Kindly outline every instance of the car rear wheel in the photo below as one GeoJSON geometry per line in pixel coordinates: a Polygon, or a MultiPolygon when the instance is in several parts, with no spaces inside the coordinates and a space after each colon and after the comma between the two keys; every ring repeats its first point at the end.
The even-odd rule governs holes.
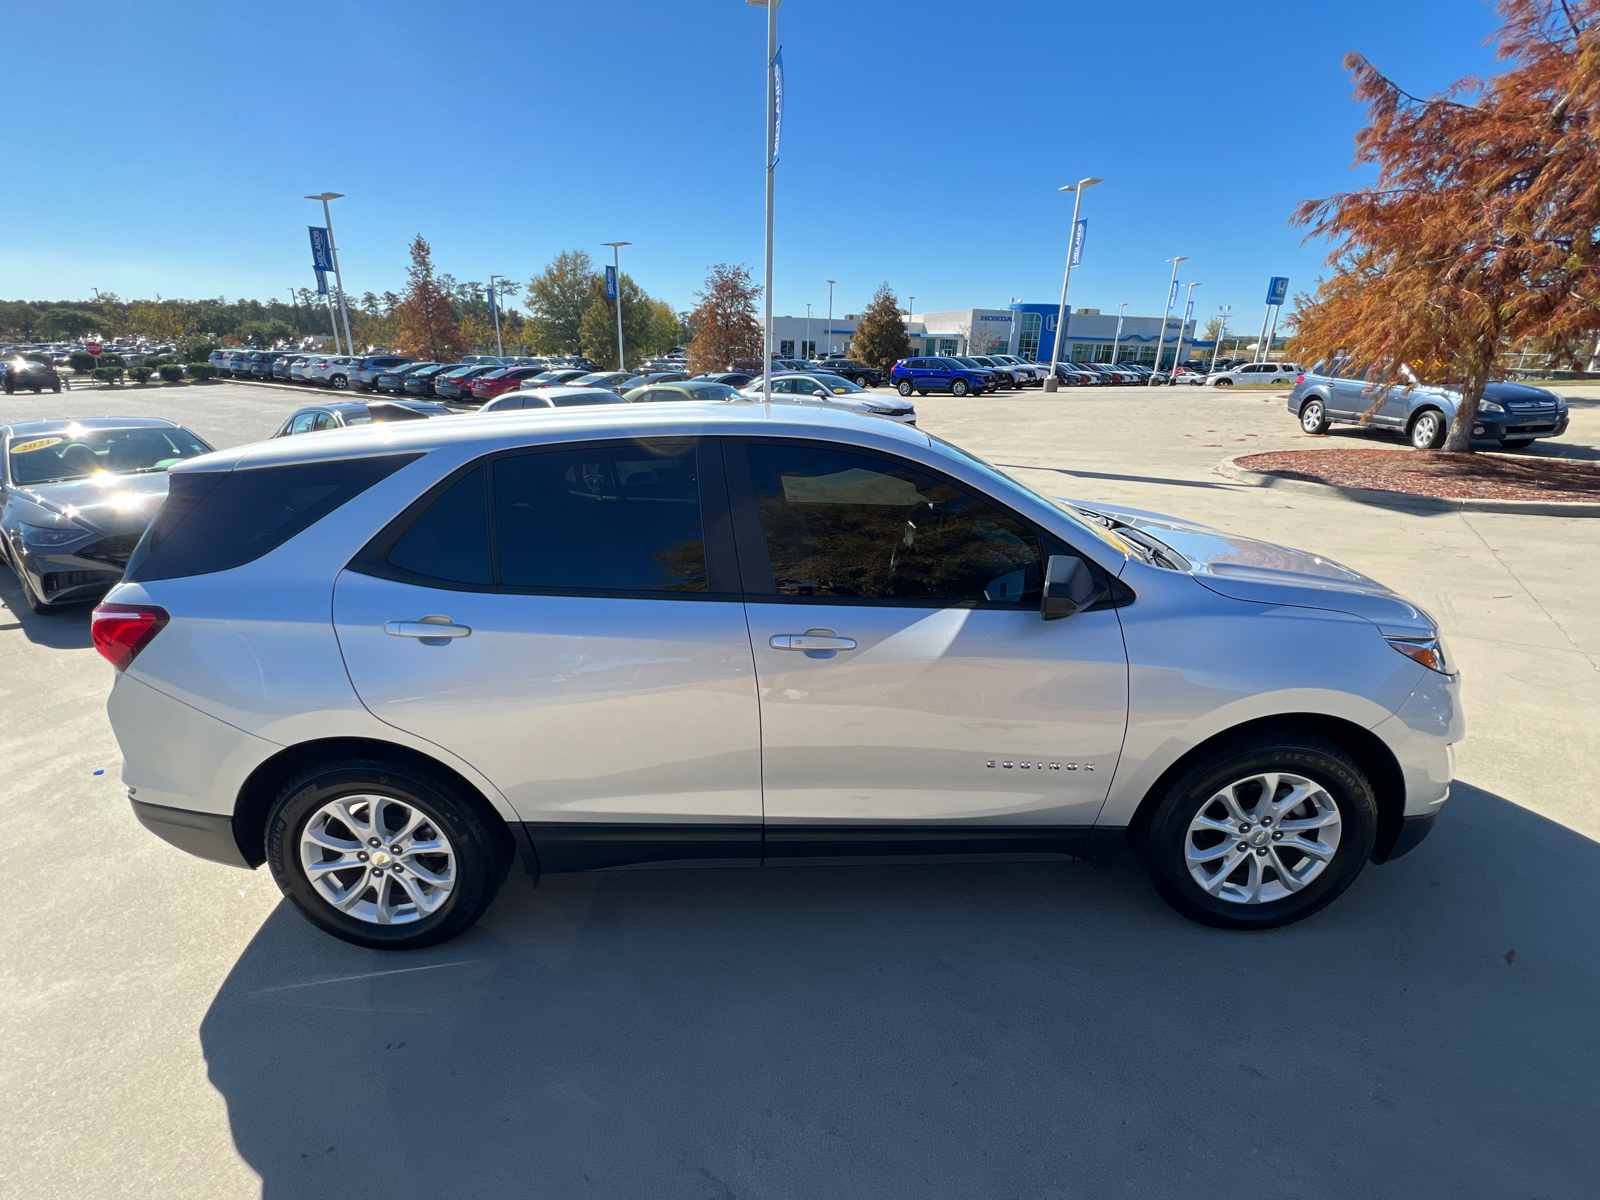
{"type": "Polygon", "coordinates": [[[1302,407],[1300,413],[1300,422],[1305,433],[1312,435],[1326,434],[1330,426],[1323,402],[1317,399],[1310,399],[1302,407]]]}
{"type": "Polygon", "coordinates": [[[1435,410],[1425,410],[1414,421],[1410,435],[1411,445],[1418,450],[1433,450],[1442,445],[1446,435],[1446,424],[1441,413],[1435,410]]]}
{"type": "Polygon", "coordinates": [[[1226,378],[1222,378],[1215,381],[1215,386],[1219,387],[1232,386],[1232,381],[1226,378]]]}
{"type": "Polygon", "coordinates": [[[347,377],[343,375],[334,375],[329,378],[328,382],[330,387],[336,390],[345,390],[349,385],[347,377]]]}
{"type": "Polygon", "coordinates": [[[1500,443],[1502,448],[1510,450],[1522,449],[1533,444],[1535,438],[1526,438],[1521,437],[1517,438],[1502,438],[1500,443]]]}
{"type": "Polygon", "coordinates": [[[1139,850],[1156,891],[1179,913],[1202,924],[1231,929],[1271,928],[1301,920],[1331,903],[1356,879],[1371,852],[1377,826],[1377,805],[1371,785],[1354,761],[1337,746],[1317,735],[1286,729],[1279,734],[1260,735],[1225,746],[1192,767],[1169,788],[1148,823],[1139,850]]]}
{"type": "Polygon", "coordinates": [[[969,387],[965,380],[957,379],[951,383],[951,392],[953,396],[960,397],[966,396],[969,392],[969,387]]]}
{"type": "Polygon", "coordinates": [[[292,904],[317,927],[345,941],[375,949],[412,949],[437,944],[461,934],[480,918],[502,886],[513,856],[509,834],[450,784],[412,766],[377,759],[351,759],[323,765],[294,778],[281,791],[267,824],[266,853],[275,881],[292,904]]]}
{"type": "Polygon", "coordinates": [[[903,397],[908,397],[913,393],[914,389],[910,382],[902,380],[897,386],[897,393],[903,397]]]}

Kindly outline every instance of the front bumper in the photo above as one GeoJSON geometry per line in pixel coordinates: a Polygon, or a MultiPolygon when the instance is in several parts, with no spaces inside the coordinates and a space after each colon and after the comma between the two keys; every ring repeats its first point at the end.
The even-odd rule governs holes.
{"type": "Polygon", "coordinates": [[[1569,413],[1544,411],[1538,412],[1509,412],[1501,414],[1478,413],[1473,426],[1473,437],[1488,440],[1497,440],[1503,438],[1543,438],[1560,436],[1566,432],[1570,418],[1569,413]]]}

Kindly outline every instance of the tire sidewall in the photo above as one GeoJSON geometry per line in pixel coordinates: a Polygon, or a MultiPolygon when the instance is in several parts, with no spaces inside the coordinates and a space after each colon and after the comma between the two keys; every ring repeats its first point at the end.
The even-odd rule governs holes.
{"type": "Polygon", "coordinates": [[[1328,425],[1325,407],[1320,400],[1312,399],[1302,408],[1301,421],[1303,431],[1309,434],[1319,434],[1325,431],[1328,425]]]}
{"type": "Polygon", "coordinates": [[[274,879],[285,896],[313,925],[345,941],[377,949],[415,949],[444,942],[471,927],[495,896],[509,868],[510,856],[482,815],[450,788],[422,773],[397,764],[355,761],[321,767],[293,779],[280,794],[267,822],[266,857],[274,879]],[[370,923],[337,911],[312,885],[300,865],[300,836],[307,823],[322,806],[342,795],[379,794],[421,808],[448,838],[455,853],[457,880],[450,896],[437,912],[410,923],[388,926],[370,923]]]}
{"type": "Polygon", "coordinates": [[[966,395],[970,390],[967,384],[962,380],[957,380],[952,383],[951,388],[952,394],[958,397],[966,395]]]}
{"type": "Polygon", "coordinates": [[[1263,740],[1208,760],[1177,780],[1159,805],[1145,834],[1142,855],[1153,885],[1175,910],[1197,922],[1226,929],[1263,929],[1285,925],[1312,915],[1341,895],[1365,866],[1376,836],[1377,808],[1371,785],[1353,761],[1334,746],[1314,737],[1263,740]],[[1222,787],[1252,774],[1275,769],[1304,776],[1320,784],[1338,805],[1341,821],[1340,843],[1329,866],[1304,889],[1284,899],[1260,906],[1234,903],[1208,895],[1192,877],[1184,861],[1189,825],[1200,808],[1222,787]]]}

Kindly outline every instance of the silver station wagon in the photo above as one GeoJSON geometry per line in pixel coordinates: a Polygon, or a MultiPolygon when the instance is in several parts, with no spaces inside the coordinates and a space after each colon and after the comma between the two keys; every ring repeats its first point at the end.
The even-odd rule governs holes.
{"type": "Polygon", "coordinates": [[[213,453],[174,466],[168,500],[93,622],[94,644],[117,668],[109,703],[133,810],[148,829],[192,853],[245,868],[267,864],[291,903],[325,932],[370,947],[437,944],[473,925],[516,862],[533,873],[664,863],[741,865],[854,857],[1051,854],[1100,860],[1130,849],[1167,902],[1193,920],[1234,929],[1278,926],[1317,911],[1350,886],[1366,862],[1397,858],[1427,834],[1448,794],[1461,720],[1454,672],[1429,615],[1371,579],[1315,556],[1155,515],[1097,509],[1039,496],[966,452],[908,426],[823,408],[685,402],[348,428],[213,453]]]}

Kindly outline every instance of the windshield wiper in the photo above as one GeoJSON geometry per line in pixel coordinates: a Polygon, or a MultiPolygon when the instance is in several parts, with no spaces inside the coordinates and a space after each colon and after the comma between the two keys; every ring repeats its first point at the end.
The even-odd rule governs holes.
{"type": "Polygon", "coordinates": [[[1137,527],[1097,511],[1074,506],[1076,510],[1094,522],[1114,531],[1143,550],[1145,560],[1176,570],[1190,570],[1190,564],[1175,550],[1159,539],[1137,527]]]}

